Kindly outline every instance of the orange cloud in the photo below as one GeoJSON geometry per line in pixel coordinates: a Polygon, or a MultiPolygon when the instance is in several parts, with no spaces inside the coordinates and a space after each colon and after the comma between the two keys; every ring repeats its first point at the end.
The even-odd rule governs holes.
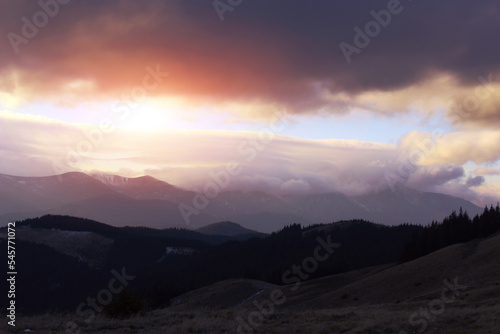
{"type": "MultiPolygon", "coordinates": [[[[146,0],[138,2],[105,0],[90,0],[61,5],[57,14],[15,53],[7,37],[0,43],[0,103],[10,107],[43,100],[66,105],[90,99],[118,99],[143,81],[146,66],[158,67],[171,75],[158,88],[149,92],[150,96],[185,98],[194,104],[222,107],[237,106],[235,112],[243,113],[247,118],[260,117],[267,112],[264,107],[250,113],[242,105],[266,106],[277,104],[295,113],[314,113],[319,111],[344,114],[355,108],[363,108],[379,113],[406,111],[418,105],[426,113],[441,108],[450,109],[450,101],[466,97],[476,89],[478,76],[500,73],[499,50],[486,36],[500,28],[495,14],[500,6],[491,2],[472,5],[463,0],[437,4],[419,3],[404,13],[407,19],[392,22],[391,27],[350,64],[346,63],[338,45],[351,36],[353,27],[367,19],[371,10],[385,6],[387,1],[374,1],[363,4],[340,4],[336,2],[318,2],[313,5],[303,0],[290,0],[286,6],[276,1],[255,1],[240,7],[226,20],[221,23],[211,4],[204,1],[170,1],[146,0]],[[443,18],[435,7],[453,5],[458,15],[443,18]],[[417,31],[420,38],[408,38],[417,31]],[[300,21],[296,17],[308,17],[300,21]]],[[[6,35],[10,33],[22,34],[23,18],[31,19],[41,9],[37,2],[10,1],[0,15],[0,30],[6,35]]],[[[464,118],[451,111],[447,114],[454,122],[484,125],[499,121],[497,103],[492,100],[464,118]]]]}

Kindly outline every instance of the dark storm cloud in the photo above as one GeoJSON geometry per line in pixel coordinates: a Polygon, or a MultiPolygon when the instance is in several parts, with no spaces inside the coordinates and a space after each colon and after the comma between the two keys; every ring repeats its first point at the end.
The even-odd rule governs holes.
{"type": "Polygon", "coordinates": [[[459,166],[435,166],[433,167],[424,167],[420,168],[413,174],[409,177],[408,185],[416,188],[427,189],[443,185],[449,182],[460,178],[464,176],[464,171],[463,167],[459,166]]]}
{"type": "Polygon", "coordinates": [[[466,186],[471,187],[476,187],[481,185],[485,182],[485,178],[482,176],[474,176],[476,177],[471,177],[467,179],[466,184],[466,186]]]}
{"type": "MultiPolygon", "coordinates": [[[[153,94],[183,96],[233,102],[260,101],[287,104],[294,112],[311,112],[321,108],[336,112],[345,112],[354,105],[327,96],[339,94],[351,96],[369,91],[392,91],[409,87],[426,79],[444,74],[453,76],[462,87],[475,87],[478,75],[500,72],[500,45],[493,35],[500,30],[500,3],[493,1],[469,1],[463,0],[431,1],[350,1],[248,0],[224,14],[224,22],[220,21],[212,2],[199,0],[187,1],[61,1],[57,12],[29,38],[23,35],[23,16],[32,23],[42,6],[32,1],[2,1],[4,9],[0,15],[0,28],[3,35],[0,51],[0,90],[12,94],[21,86],[27,99],[61,94],[69,83],[80,80],[90,82],[95,93],[108,98],[136,84],[144,76],[144,67],[158,65],[172,76],[153,94]],[[352,60],[349,64],[339,45],[343,42],[355,46],[355,26],[365,32],[366,24],[375,20],[372,11],[379,13],[397,5],[398,11],[366,47],[351,55],[352,60]],[[13,33],[26,40],[13,39],[13,33]]],[[[488,112],[488,119],[499,119],[498,112],[488,112]]],[[[56,1],[41,0],[45,5],[56,1]]],[[[474,119],[474,112],[467,118],[474,119]]]]}

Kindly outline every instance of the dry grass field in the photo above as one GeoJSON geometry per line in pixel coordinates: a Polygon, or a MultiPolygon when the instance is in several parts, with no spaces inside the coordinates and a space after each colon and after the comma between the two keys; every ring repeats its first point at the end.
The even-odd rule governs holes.
{"type": "MultiPolygon", "coordinates": [[[[273,315],[266,317],[260,326],[254,328],[253,333],[276,333],[289,334],[294,333],[349,334],[402,333],[419,333],[421,326],[414,328],[408,322],[410,315],[426,305],[425,303],[404,303],[396,305],[387,304],[326,310],[306,311],[277,310],[273,315]]],[[[157,334],[198,334],[238,333],[237,315],[244,317],[246,313],[242,310],[199,310],[191,312],[178,312],[168,309],[164,309],[126,319],[111,319],[99,316],[89,324],[77,320],[81,333],[104,333],[111,334],[134,333],[157,334]]],[[[500,326],[500,308],[498,301],[479,306],[461,302],[447,307],[442,314],[430,319],[422,333],[449,334],[498,334],[500,326]]],[[[11,333],[24,333],[24,329],[30,329],[35,333],[67,333],[66,324],[75,318],[70,315],[54,315],[49,314],[42,316],[20,318],[15,330],[8,329],[2,324],[2,330],[11,333]]],[[[240,333],[250,333],[243,329],[240,333]]]]}
{"type": "Polygon", "coordinates": [[[448,334],[500,334],[500,234],[490,238],[451,246],[405,264],[374,267],[281,287],[258,281],[237,279],[224,281],[193,291],[174,299],[175,306],[144,313],[125,319],[110,319],[101,314],[88,323],[74,313],[25,317],[19,314],[16,328],[9,328],[4,320],[0,326],[1,333],[23,333],[28,329],[35,333],[97,333],[120,334],[124,333],[167,334],[251,333],[281,333],[366,334],[383,333],[406,334],[425,333],[448,334]],[[74,322],[78,328],[72,331],[66,331],[68,322],[74,322]]]}

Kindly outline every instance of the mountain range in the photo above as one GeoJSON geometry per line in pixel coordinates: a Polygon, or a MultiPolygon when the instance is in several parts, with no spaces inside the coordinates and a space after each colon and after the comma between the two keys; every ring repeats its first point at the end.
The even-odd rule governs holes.
{"type": "MultiPolygon", "coordinates": [[[[310,250],[316,247],[318,236],[329,241],[328,234],[344,246],[313,275],[316,277],[372,265],[395,262],[412,233],[422,230],[422,227],[408,225],[394,227],[384,226],[362,221],[355,221],[302,228],[296,223],[270,235],[257,233],[230,222],[212,224],[196,231],[174,228],[160,230],[142,227],[116,227],[91,220],[68,216],[48,215],[16,222],[16,261],[18,269],[22,274],[18,278],[19,293],[16,297],[24,312],[35,313],[52,309],[67,310],[76,307],[80,301],[104,284],[111,270],[123,268],[137,276],[133,283],[133,289],[149,307],[168,306],[170,299],[188,291],[229,278],[243,277],[264,280],[274,284],[281,282],[281,273],[295,262],[309,255],[310,250]],[[32,281],[32,277],[39,277],[35,285],[32,281]]],[[[6,246],[7,228],[0,228],[0,245],[6,246]]]]}
{"type": "Polygon", "coordinates": [[[267,233],[278,230],[287,225],[297,223],[307,226],[311,224],[324,223],[346,219],[362,219],[387,225],[397,225],[402,223],[427,224],[434,220],[441,220],[452,211],[462,208],[472,216],[481,212],[481,208],[466,200],[448,195],[420,191],[402,187],[377,193],[349,197],[340,193],[323,193],[304,195],[293,195],[277,196],[259,191],[223,191],[209,201],[208,206],[200,208],[194,204],[197,193],[148,176],[133,178],[105,174],[89,175],[77,171],[59,175],[44,177],[28,177],[12,176],[0,174],[0,224],[4,225],[9,221],[37,217],[47,214],[69,215],[92,219],[116,226],[141,226],[158,228],[179,227],[195,229],[217,222],[230,221],[238,223],[245,228],[267,233]],[[194,211],[187,215],[180,210],[181,205],[194,211]]]}

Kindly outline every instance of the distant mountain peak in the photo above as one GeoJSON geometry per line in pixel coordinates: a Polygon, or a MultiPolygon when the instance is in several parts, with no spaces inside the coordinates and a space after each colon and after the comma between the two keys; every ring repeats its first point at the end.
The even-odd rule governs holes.
{"type": "Polygon", "coordinates": [[[233,222],[227,221],[222,221],[224,222],[213,223],[197,229],[196,231],[204,234],[211,235],[235,236],[240,235],[251,234],[260,235],[264,235],[264,234],[256,231],[245,228],[238,224],[233,222]]]}
{"type": "Polygon", "coordinates": [[[141,180],[154,181],[158,181],[165,182],[148,175],[144,175],[142,176],[141,176],[133,178],[134,179],[141,180]]]}
{"type": "Polygon", "coordinates": [[[82,172],[74,171],[70,172],[64,173],[63,174],[57,175],[55,176],[68,177],[90,177],[89,175],[82,172]]]}
{"type": "Polygon", "coordinates": [[[145,175],[137,177],[125,177],[117,175],[111,174],[99,173],[95,173],[97,174],[92,174],[92,177],[98,180],[107,185],[118,186],[134,185],[136,186],[143,185],[160,184],[167,185],[173,188],[178,188],[166,182],[158,179],[148,175],[145,175]]]}
{"type": "Polygon", "coordinates": [[[89,175],[82,172],[72,171],[74,172],[69,172],[57,175],[45,176],[16,176],[12,175],[0,174],[0,178],[5,179],[12,180],[10,181],[24,180],[28,180],[32,181],[41,180],[53,179],[57,178],[58,180],[81,179],[85,178],[86,179],[91,179],[93,178],[89,175]]]}
{"type": "Polygon", "coordinates": [[[192,206],[197,197],[195,192],[183,189],[148,175],[132,178],[102,173],[89,175],[79,172],[70,172],[64,174],[45,177],[29,177],[0,175],[0,223],[43,215],[48,213],[76,215],[118,225],[145,225],[159,227],[180,226],[186,223],[192,223],[191,227],[196,228],[215,221],[223,221],[217,225],[205,227],[204,233],[211,234],[236,235],[258,231],[270,233],[292,223],[307,225],[343,220],[362,219],[386,225],[396,225],[404,223],[427,224],[434,220],[441,220],[453,210],[459,211],[460,206],[472,216],[481,212],[482,209],[463,199],[444,194],[425,192],[398,186],[393,193],[390,189],[374,193],[352,196],[334,192],[278,196],[257,190],[245,192],[241,189],[233,191],[221,191],[206,207],[203,213],[189,216],[190,221],[186,221],[185,211],[180,210],[180,205],[192,206]],[[251,229],[246,231],[242,226],[251,229]]]}

